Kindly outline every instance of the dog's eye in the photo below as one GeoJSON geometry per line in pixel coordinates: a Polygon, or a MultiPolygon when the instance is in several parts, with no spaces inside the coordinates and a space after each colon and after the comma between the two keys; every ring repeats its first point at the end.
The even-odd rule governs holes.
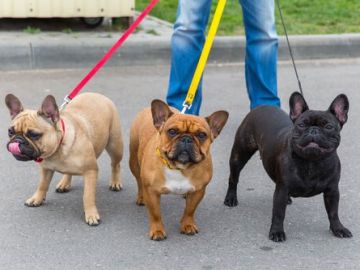
{"type": "Polygon", "coordinates": [[[170,137],[173,137],[177,135],[178,133],[178,131],[177,130],[172,128],[173,129],[169,129],[167,132],[170,137]]]}
{"type": "Polygon", "coordinates": [[[305,126],[305,124],[304,123],[300,123],[296,125],[300,128],[304,128],[305,126]]]}
{"type": "Polygon", "coordinates": [[[333,129],[333,126],[331,124],[327,124],[326,126],[325,124],[325,128],[329,130],[333,129]]]}
{"type": "Polygon", "coordinates": [[[13,127],[12,127],[8,129],[8,136],[11,137],[15,135],[15,131],[13,127]]]}
{"type": "Polygon", "coordinates": [[[201,140],[202,140],[206,139],[207,135],[207,134],[203,132],[199,132],[196,136],[201,140]]]}
{"type": "Polygon", "coordinates": [[[40,133],[34,132],[36,131],[29,130],[26,134],[27,137],[33,140],[37,140],[41,138],[42,134],[40,133]]]}

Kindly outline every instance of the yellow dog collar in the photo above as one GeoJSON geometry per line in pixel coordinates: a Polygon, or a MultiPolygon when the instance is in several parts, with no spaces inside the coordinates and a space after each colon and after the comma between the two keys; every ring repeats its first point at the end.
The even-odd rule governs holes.
{"type": "Polygon", "coordinates": [[[164,165],[166,165],[169,169],[174,170],[174,169],[179,170],[178,168],[174,167],[171,166],[169,160],[164,157],[161,152],[158,146],[156,149],[156,153],[157,155],[160,159],[164,165]]]}

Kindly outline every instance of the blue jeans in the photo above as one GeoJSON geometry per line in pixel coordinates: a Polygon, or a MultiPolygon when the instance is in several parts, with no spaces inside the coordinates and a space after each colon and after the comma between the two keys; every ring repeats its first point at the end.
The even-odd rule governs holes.
{"type": "MultiPolygon", "coordinates": [[[[250,101],[250,109],[254,108],[260,105],[267,105],[280,106],[280,101],[277,95],[277,56],[278,40],[275,27],[275,21],[274,0],[239,0],[242,7],[246,38],[245,74],[247,91],[250,101]]],[[[193,76],[205,39],[204,35],[208,21],[211,8],[212,0],[179,0],[177,15],[171,42],[172,56],[168,93],[166,98],[169,105],[181,110],[183,102],[185,98],[193,76]]],[[[200,83],[192,106],[186,113],[199,115],[202,99],[202,88],[200,83]]]]}

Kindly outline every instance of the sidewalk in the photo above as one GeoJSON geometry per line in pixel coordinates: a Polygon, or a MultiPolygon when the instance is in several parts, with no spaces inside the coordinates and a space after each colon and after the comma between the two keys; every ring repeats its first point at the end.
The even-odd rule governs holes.
{"type": "MultiPolygon", "coordinates": [[[[93,32],[84,31],[66,33],[61,30],[31,34],[21,30],[0,31],[0,60],[2,64],[0,70],[44,69],[49,68],[76,68],[89,67],[95,64],[116,41],[121,36],[120,32],[98,30],[93,32]]],[[[108,63],[107,66],[150,65],[169,65],[170,53],[170,42],[172,30],[172,25],[152,17],[148,17],[141,25],[140,30],[133,34],[129,38],[108,63]]],[[[335,35],[289,36],[296,60],[342,58],[353,58],[360,57],[360,34],[341,34],[335,35]]],[[[240,36],[232,37],[216,37],[208,63],[225,63],[240,62],[244,60],[245,37],[240,36]]],[[[289,55],[285,37],[279,37],[279,60],[289,60],[289,55]]]]}

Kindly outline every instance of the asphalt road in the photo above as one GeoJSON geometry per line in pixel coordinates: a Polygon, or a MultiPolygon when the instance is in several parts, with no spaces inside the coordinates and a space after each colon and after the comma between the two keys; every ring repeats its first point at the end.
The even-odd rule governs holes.
{"type": "MultiPolygon", "coordinates": [[[[10,118],[6,106],[0,106],[0,138],[3,146],[0,161],[1,184],[0,233],[0,269],[185,269],[360,269],[360,215],[359,152],[360,98],[359,89],[360,59],[299,63],[299,71],[308,105],[314,109],[326,109],[337,94],[342,92],[348,95],[350,102],[349,120],[342,132],[342,142],[338,151],[342,164],[340,215],[342,222],[353,232],[353,239],[336,239],[329,231],[329,225],[321,196],[296,200],[288,207],[285,222],[285,229],[288,239],[285,243],[274,243],[267,238],[271,217],[273,184],[263,169],[258,155],[253,157],[242,173],[238,190],[239,206],[231,209],[223,205],[227,184],[229,155],[236,129],[249,109],[242,65],[208,67],[205,76],[203,110],[204,117],[217,109],[227,109],[230,113],[229,122],[213,145],[214,177],[208,187],[206,195],[198,208],[196,216],[200,231],[196,236],[184,236],[179,233],[179,222],[184,206],[184,200],[176,196],[164,196],[162,200],[162,213],[168,236],[167,241],[153,242],[147,238],[148,225],[146,209],[135,205],[136,185],[128,167],[128,147],[125,148],[125,156],[122,162],[123,191],[116,193],[108,190],[108,182],[110,175],[109,158],[105,153],[99,158],[100,175],[97,194],[97,204],[103,223],[97,227],[88,227],[83,220],[82,194],[83,184],[81,178],[74,178],[72,191],[64,195],[55,193],[55,185],[61,175],[56,175],[51,185],[45,205],[36,209],[24,206],[24,201],[35,191],[38,175],[37,165],[32,162],[23,163],[15,160],[5,149],[10,118]]],[[[153,66],[110,69],[104,69],[89,84],[84,91],[95,91],[105,94],[115,102],[120,112],[125,145],[129,142],[129,126],[137,111],[149,105],[153,98],[164,98],[168,79],[168,67],[153,66]]],[[[56,96],[58,103],[78,82],[88,70],[43,70],[28,71],[0,72],[0,97],[3,101],[5,94],[11,92],[20,97],[25,107],[39,108],[43,98],[50,93],[56,96]]],[[[288,112],[288,98],[297,86],[290,63],[280,63],[279,68],[279,91],[284,109],[288,112]]]]}

